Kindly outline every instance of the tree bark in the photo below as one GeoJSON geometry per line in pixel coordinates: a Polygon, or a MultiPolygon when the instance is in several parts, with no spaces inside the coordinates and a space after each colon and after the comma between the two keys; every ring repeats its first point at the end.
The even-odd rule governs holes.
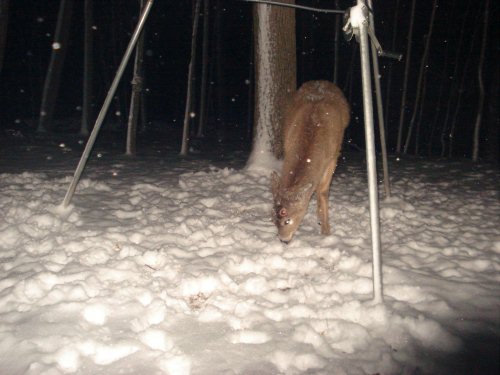
{"type": "MultiPolygon", "coordinates": [[[[252,153],[249,160],[250,164],[257,163],[261,157],[265,157],[271,154],[278,158],[282,156],[283,150],[281,135],[281,124],[284,113],[284,107],[287,99],[296,89],[296,50],[295,27],[295,10],[287,8],[260,4],[254,4],[255,71],[256,75],[255,83],[254,138],[252,153]]],[[[287,0],[286,3],[294,4],[294,0],[287,0]]]]}
{"type": "Polygon", "coordinates": [[[52,52],[51,57],[47,71],[44,85],[38,126],[37,131],[42,133],[52,126],[50,126],[54,112],[59,89],[61,76],[65,58],[68,47],[68,42],[70,30],[73,5],[74,0],[61,0],[59,10],[55,34],[52,46],[52,52]]]}

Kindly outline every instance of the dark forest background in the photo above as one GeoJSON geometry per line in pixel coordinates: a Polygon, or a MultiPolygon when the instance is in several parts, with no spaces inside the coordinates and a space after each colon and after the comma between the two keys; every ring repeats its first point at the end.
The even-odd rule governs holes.
{"type": "MultiPolygon", "coordinates": [[[[458,109],[452,157],[470,157],[474,123],[478,107],[477,68],[479,61],[485,0],[441,0],[438,5],[423,88],[423,107],[418,110],[419,154],[448,155],[448,149],[443,150],[442,134],[449,145],[445,112],[458,109]],[[456,56],[461,30],[463,37],[460,56],[456,56]],[[457,108],[458,92],[462,95],[457,108]]],[[[250,147],[252,131],[252,4],[233,0],[212,0],[210,6],[210,99],[206,130],[207,140],[231,141],[236,139],[250,147]]],[[[14,130],[28,133],[35,131],[60,1],[10,0],[5,54],[0,77],[0,125],[4,136],[14,130]]],[[[194,1],[168,1],[156,0],[146,26],[144,67],[145,71],[146,129],[178,136],[182,126],[185,102],[194,1]]],[[[94,71],[92,100],[95,119],[138,18],[139,4],[138,0],[95,0],[94,4],[94,71]]],[[[296,14],[298,84],[313,79],[333,79],[335,15],[297,10],[296,14]]],[[[84,33],[83,0],[77,0],[73,9],[68,50],[51,131],[79,133],[82,103],[83,41],[84,33]]],[[[486,95],[481,131],[480,156],[498,161],[498,97],[499,79],[498,40],[498,5],[494,0],[489,7],[488,41],[483,72],[486,95]]],[[[363,147],[363,127],[359,57],[359,46],[354,40],[347,42],[342,38],[340,44],[338,83],[352,103],[353,119],[347,136],[355,147],[363,147]]],[[[384,48],[405,54],[411,1],[407,0],[374,1],[376,35],[384,48]]],[[[394,152],[400,112],[404,63],[381,57],[380,64],[383,99],[388,102],[385,113],[389,150],[394,152]]],[[[419,66],[425,43],[433,1],[417,1],[412,42],[412,54],[406,105],[406,127],[414,107],[419,66]]],[[[132,70],[129,63],[102,130],[115,132],[118,138],[125,131],[130,97],[132,70]]],[[[296,3],[315,7],[334,8],[335,1],[309,0],[296,3]]],[[[198,104],[201,60],[197,57],[194,106],[198,104]]],[[[337,3],[342,10],[352,6],[355,2],[342,0],[337,3]]],[[[201,26],[197,51],[201,53],[201,26]]],[[[192,129],[197,127],[195,115],[192,120],[192,129]]],[[[410,153],[416,150],[413,142],[410,153]]]]}

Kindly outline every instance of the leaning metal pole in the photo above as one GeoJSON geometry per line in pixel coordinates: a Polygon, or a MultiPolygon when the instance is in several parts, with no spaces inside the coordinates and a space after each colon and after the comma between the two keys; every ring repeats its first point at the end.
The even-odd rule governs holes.
{"type": "Polygon", "coordinates": [[[148,0],[143,10],[138,23],[135,29],[118,69],[114,79],[108,92],[102,107],[86,145],[72,180],[69,186],[62,204],[66,208],[69,204],[73,196],[78,182],[80,178],[89,156],[112,100],[127,64],[135,46],[146,21],[148,15],[153,4],[153,0],[148,0]]]}
{"type": "Polygon", "coordinates": [[[357,6],[351,8],[351,23],[355,32],[359,38],[362,74],[363,100],[367,169],[369,195],[371,234],[373,258],[373,291],[374,302],[379,303],[383,301],[382,278],[382,272],[380,231],[379,220],[378,195],[376,163],[374,132],[373,110],[370,65],[368,33],[368,9],[362,0],[357,0],[357,6]]]}

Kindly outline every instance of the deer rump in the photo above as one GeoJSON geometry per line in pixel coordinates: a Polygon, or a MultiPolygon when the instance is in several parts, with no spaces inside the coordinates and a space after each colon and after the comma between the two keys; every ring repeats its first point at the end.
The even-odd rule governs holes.
{"type": "Polygon", "coordinates": [[[336,167],[343,140],[344,131],[350,121],[350,110],[348,102],[340,89],[332,83],[327,81],[312,81],[304,83],[292,97],[285,113],[282,129],[284,150],[284,157],[281,176],[274,172],[271,177],[272,190],[274,201],[274,221],[278,229],[278,235],[281,241],[288,243],[292,238],[299,226],[307,210],[312,195],[315,191],[317,198],[317,212],[318,220],[321,226],[321,233],[326,235],[330,233],[330,228],[328,214],[328,199],[331,180],[336,167]]]}

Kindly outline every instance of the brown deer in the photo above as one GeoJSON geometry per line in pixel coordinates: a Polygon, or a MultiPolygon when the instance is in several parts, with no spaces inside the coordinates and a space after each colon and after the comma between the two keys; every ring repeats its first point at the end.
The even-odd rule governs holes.
{"type": "Polygon", "coordinates": [[[281,241],[287,243],[291,240],[299,226],[307,210],[312,194],[316,191],[317,201],[317,215],[321,228],[321,233],[325,235],[330,234],[328,206],[329,188],[341,149],[344,132],[350,120],[350,107],[341,90],[335,85],[327,81],[312,81],[304,83],[297,92],[292,96],[285,113],[282,130],[283,134],[284,156],[281,177],[274,171],[271,178],[272,191],[274,199],[274,220],[278,230],[278,235],[281,241]]]}

